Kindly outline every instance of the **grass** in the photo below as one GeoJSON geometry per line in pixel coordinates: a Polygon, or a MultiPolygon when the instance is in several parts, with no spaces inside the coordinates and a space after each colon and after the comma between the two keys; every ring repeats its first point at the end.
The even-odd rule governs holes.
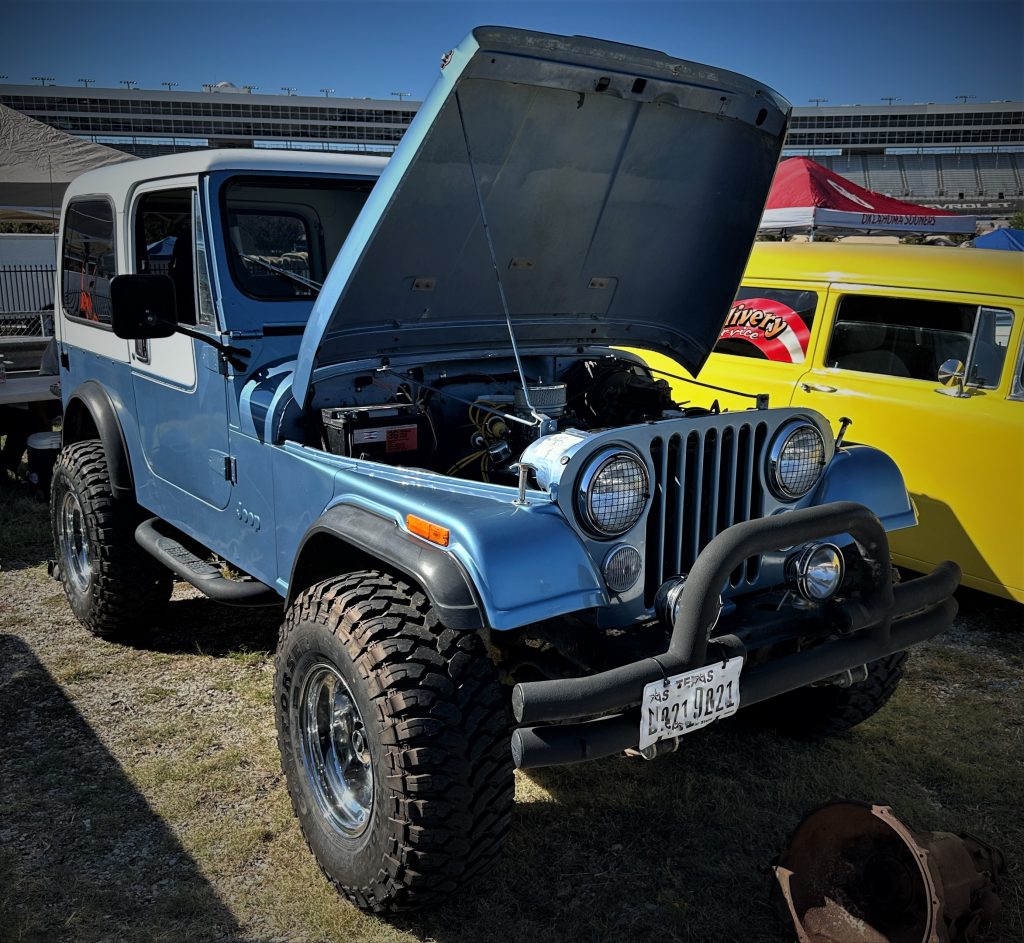
{"type": "Polygon", "coordinates": [[[955,632],[919,650],[891,706],[848,736],[822,744],[793,743],[735,720],[688,738],[677,753],[652,763],[622,758],[517,776],[517,807],[504,861],[490,882],[436,913],[386,920],[360,914],[328,888],[299,834],[279,770],[270,699],[277,614],[223,609],[180,587],[167,611],[132,647],[94,640],[76,623],[44,569],[49,550],[44,506],[2,495],[0,502],[0,812],[0,941],[342,941],[348,943],[647,940],[755,943],[792,939],[769,905],[770,863],[805,812],[828,799],[847,796],[891,805],[913,828],[970,832],[1003,848],[1012,869],[989,941],[1024,939],[1024,893],[1019,872],[1024,843],[1024,637],[1020,607],[968,594],[955,632]]]}

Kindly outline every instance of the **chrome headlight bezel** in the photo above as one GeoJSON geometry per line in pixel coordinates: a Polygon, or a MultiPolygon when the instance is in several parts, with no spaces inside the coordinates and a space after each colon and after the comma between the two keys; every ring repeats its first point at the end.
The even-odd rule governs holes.
{"type": "Polygon", "coordinates": [[[778,430],[769,448],[766,465],[766,481],[773,495],[781,500],[788,501],[795,501],[809,493],[820,481],[822,472],[826,465],[827,455],[825,439],[817,425],[805,418],[797,418],[784,423],[778,430]],[[803,487],[792,487],[783,479],[782,464],[786,459],[786,449],[797,436],[809,433],[815,437],[819,450],[819,461],[816,473],[804,483],[803,487]]]}
{"type": "Polygon", "coordinates": [[[576,489],[576,512],[581,525],[593,536],[599,539],[613,539],[621,536],[633,528],[642,517],[650,501],[650,478],[646,464],[640,456],[632,450],[621,446],[613,446],[598,451],[587,463],[579,477],[576,489]],[[595,486],[604,472],[615,463],[625,460],[635,465],[642,487],[635,492],[636,504],[635,513],[631,512],[629,517],[614,526],[603,525],[594,509],[592,501],[595,486]]]}
{"type": "Polygon", "coordinates": [[[838,591],[844,580],[846,571],[844,557],[841,550],[835,544],[827,542],[812,542],[805,546],[791,558],[787,567],[800,595],[809,602],[822,603],[829,599],[838,591]]]}

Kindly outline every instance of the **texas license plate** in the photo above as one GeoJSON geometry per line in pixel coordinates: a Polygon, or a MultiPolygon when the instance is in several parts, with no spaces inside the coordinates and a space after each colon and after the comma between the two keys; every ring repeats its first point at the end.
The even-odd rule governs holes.
{"type": "Polygon", "coordinates": [[[675,738],[705,726],[718,719],[730,716],[737,712],[740,703],[739,680],[743,662],[743,657],[735,657],[723,663],[718,663],[672,676],[667,679],[649,683],[644,688],[639,746],[641,750],[662,739],[675,738]]]}

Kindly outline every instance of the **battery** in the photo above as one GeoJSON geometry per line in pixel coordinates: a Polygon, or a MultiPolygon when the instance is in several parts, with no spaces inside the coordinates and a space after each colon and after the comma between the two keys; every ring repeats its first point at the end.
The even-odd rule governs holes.
{"type": "Polygon", "coordinates": [[[334,454],[383,462],[416,463],[430,454],[433,448],[433,440],[428,418],[423,407],[413,404],[394,403],[355,407],[338,407],[323,409],[321,415],[329,450],[334,454]]]}

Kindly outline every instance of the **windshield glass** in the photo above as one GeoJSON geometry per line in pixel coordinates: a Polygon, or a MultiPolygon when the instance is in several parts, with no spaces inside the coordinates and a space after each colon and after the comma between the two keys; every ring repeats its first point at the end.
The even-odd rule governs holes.
{"type": "Polygon", "coordinates": [[[293,178],[239,178],[229,183],[224,192],[224,215],[232,276],[239,289],[248,296],[264,300],[294,300],[314,297],[369,193],[370,183],[362,181],[297,180],[293,178]]]}

